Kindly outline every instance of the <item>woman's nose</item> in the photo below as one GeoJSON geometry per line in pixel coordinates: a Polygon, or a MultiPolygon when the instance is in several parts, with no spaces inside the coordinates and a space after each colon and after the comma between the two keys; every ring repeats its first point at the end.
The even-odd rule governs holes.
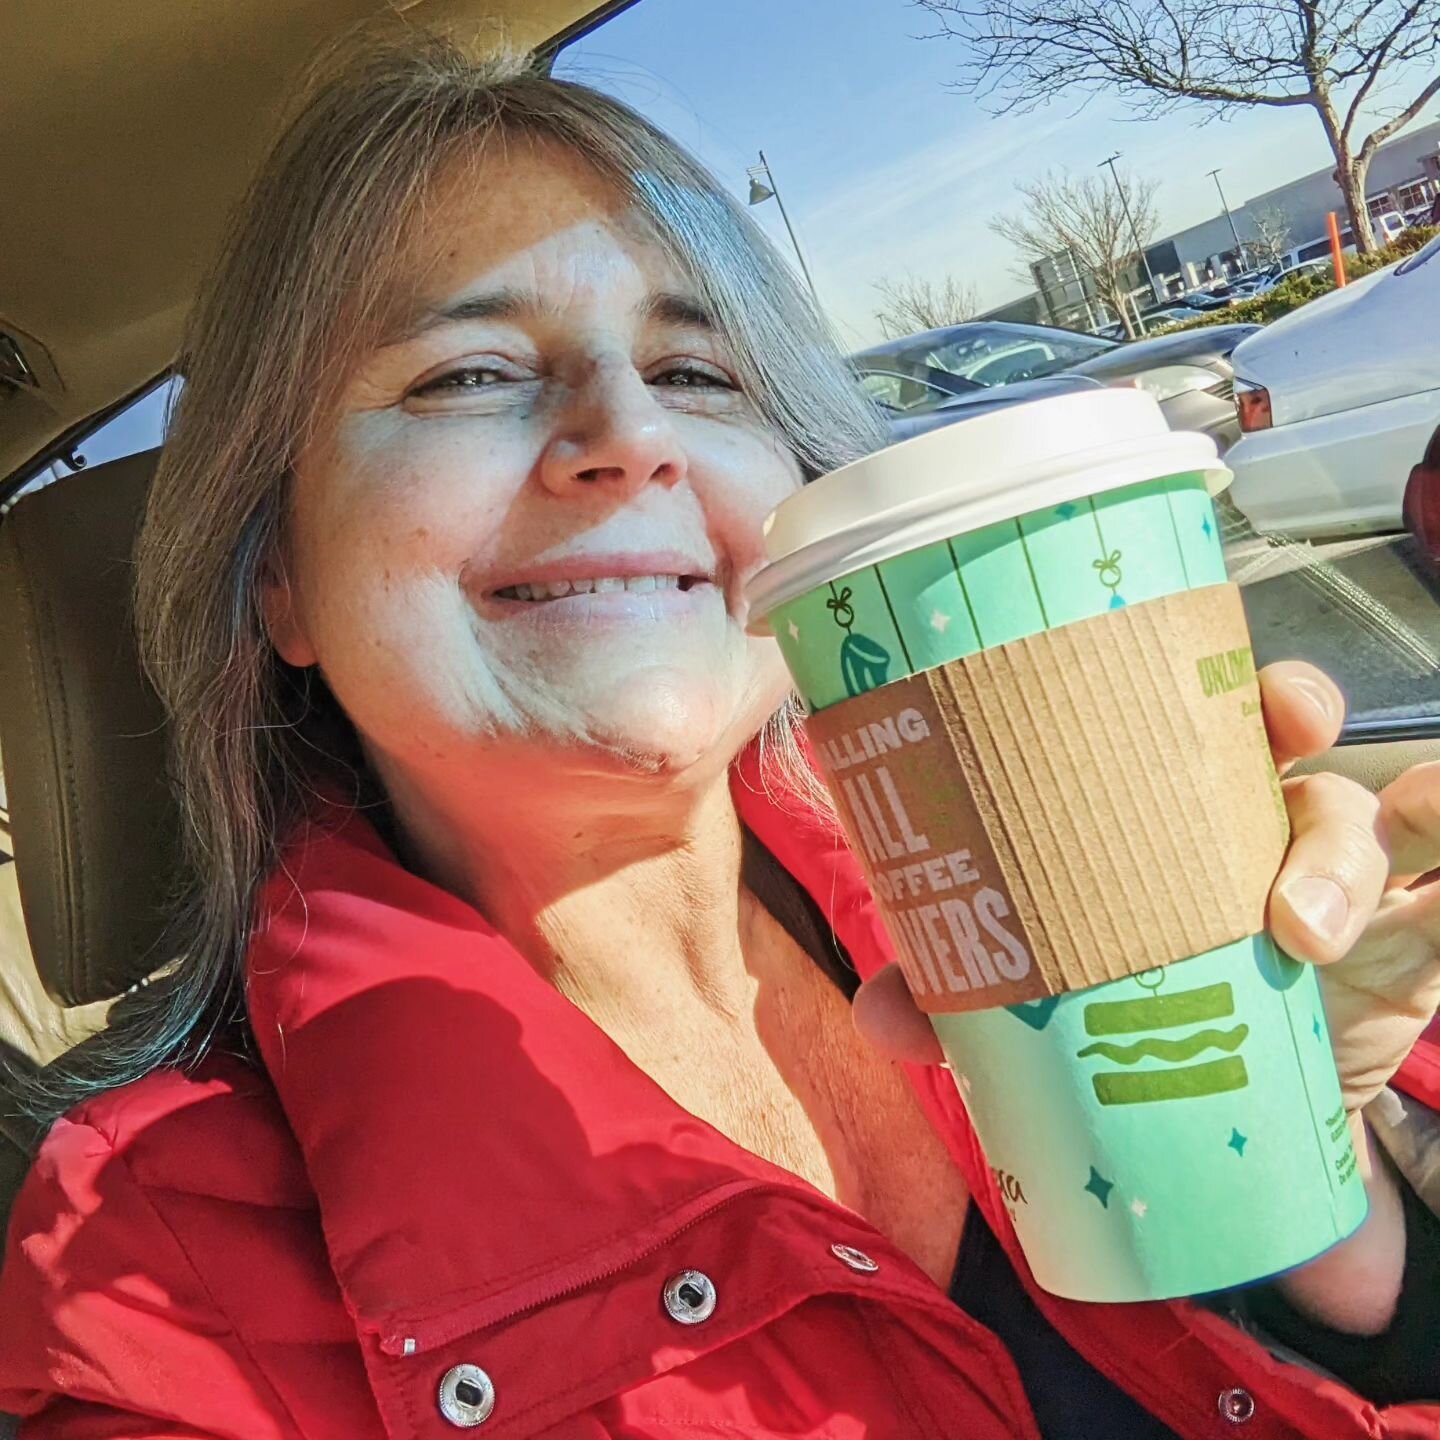
{"type": "Polygon", "coordinates": [[[572,492],[576,487],[600,485],[637,489],[649,483],[674,485],[686,475],[686,461],[668,411],[660,404],[644,379],[628,364],[598,369],[573,398],[541,458],[540,480],[555,493],[572,492]]]}

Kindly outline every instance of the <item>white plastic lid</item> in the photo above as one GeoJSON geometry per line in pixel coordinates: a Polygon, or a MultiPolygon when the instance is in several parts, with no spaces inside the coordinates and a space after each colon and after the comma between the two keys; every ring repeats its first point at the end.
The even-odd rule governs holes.
{"type": "Polygon", "coordinates": [[[1020,404],[935,430],[882,450],[821,477],[781,503],[764,523],[768,561],[747,586],[752,629],[764,630],[764,616],[791,599],[831,580],[937,541],[1144,480],[1191,473],[1203,475],[1213,496],[1232,479],[1208,435],[1170,430],[1155,398],[1137,389],[1109,388],[1020,404]]]}

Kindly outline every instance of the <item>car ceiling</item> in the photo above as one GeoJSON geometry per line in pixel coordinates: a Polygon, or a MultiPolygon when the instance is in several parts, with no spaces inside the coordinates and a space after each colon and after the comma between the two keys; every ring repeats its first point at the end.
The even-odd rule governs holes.
{"type": "Polygon", "coordinates": [[[482,45],[492,40],[530,48],[560,42],[620,8],[629,0],[269,0],[35,0],[5,6],[0,70],[0,330],[16,342],[37,384],[0,384],[0,477],[11,473],[88,419],[132,394],[172,364],[186,308],[230,208],[242,191],[294,77],[322,44],[367,17],[403,11],[407,22],[442,27],[482,45]]]}

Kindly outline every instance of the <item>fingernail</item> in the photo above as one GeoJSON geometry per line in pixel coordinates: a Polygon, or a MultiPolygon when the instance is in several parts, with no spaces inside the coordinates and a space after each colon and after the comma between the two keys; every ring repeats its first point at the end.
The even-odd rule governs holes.
{"type": "Polygon", "coordinates": [[[1281,889],[1280,894],[1298,917],[1317,937],[1328,940],[1337,939],[1344,928],[1348,916],[1349,906],[1347,895],[1340,885],[1330,878],[1319,876],[1304,876],[1288,881],[1281,889]]]}
{"type": "Polygon", "coordinates": [[[1304,694],[1314,707],[1327,722],[1334,722],[1337,698],[1334,692],[1322,683],[1307,676],[1293,676],[1291,682],[1300,692],[1304,694]]]}

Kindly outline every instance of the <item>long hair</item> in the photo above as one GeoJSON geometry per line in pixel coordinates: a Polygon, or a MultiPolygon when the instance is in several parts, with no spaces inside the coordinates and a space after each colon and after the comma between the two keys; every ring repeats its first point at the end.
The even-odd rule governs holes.
{"type": "MultiPolygon", "coordinates": [[[[426,207],[443,172],[496,138],[532,137],[568,148],[634,203],[717,318],[752,402],[811,477],[868,452],[884,441],[877,414],[858,392],[810,300],[743,210],[696,161],[629,107],[586,86],[551,78],[520,57],[476,60],[451,41],[424,34],[378,40],[372,33],[317,68],[241,205],[188,323],[180,361],[184,382],[152,489],[137,551],[137,620],[142,656],[168,716],[184,840],[183,884],[164,978],[133,997],[84,1065],[51,1084],[37,1108],[56,1114],[91,1090],[128,1082],[158,1065],[191,1060],[243,1006],[243,958],[259,888],[321,774],[354,782],[362,764],[356,738],[317,674],[286,667],[270,645],[259,601],[265,566],[274,563],[295,459],[324,424],[354,363],[383,334],[400,304],[426,207]]],[[[824,804],[798,743],[791,705],[769,723],[762,740],[775,783],[824,804]]]]}

